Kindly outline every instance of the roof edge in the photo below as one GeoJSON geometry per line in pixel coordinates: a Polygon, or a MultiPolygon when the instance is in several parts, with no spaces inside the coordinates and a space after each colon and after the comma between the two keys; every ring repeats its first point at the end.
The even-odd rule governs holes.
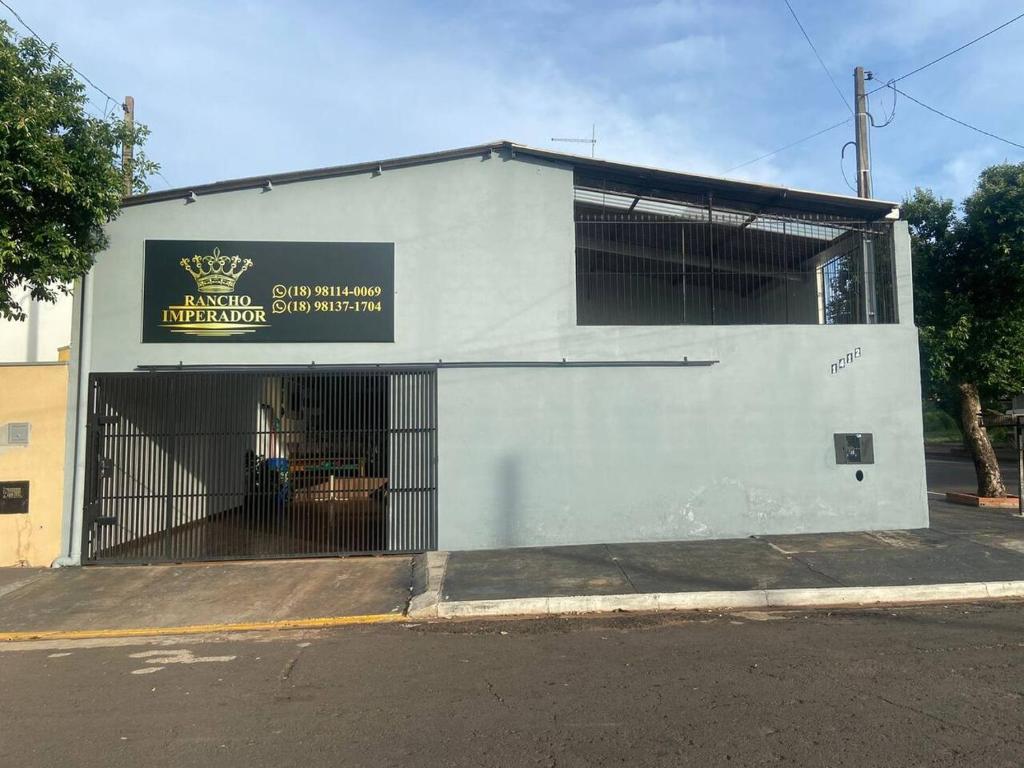
{"type": "Polygon", "coordinates": [[[880,218],[900,209],[896,202],[799,189],[748,181],[683,172],[601,159],[535,147],[506,140],[498,140],[482,144],[429,153],[351,164],[239,178],[155,191],[123,198],[122,208],[156,202],[186,199],[193,194],[197,196],[265,187],[268,183],[274,185],[316,180],[409,167],[505,151],[583,168],[625,175],[648,181],[665,180],[696,186],[705,186],[742,194],[772,195],[780,201],[828,206],[870,213],[880,218]]]}
{"type": "Polygon", "coordinates": [[[508,140],[429,153],[343,165],[287,172],[274,173],[160,190],[127,197],[122,200],[122,208],[156,202],[185,198],[191,193],[201,195],[265,187],[268,181],[273,185],[315,180],[421,165],[480,155],[501,150],[513,146],[508,140]]]}
{"type": "Polygon", "coordinates": [[[738,192],[780,193],[780,197],[807,202],[826,202],[840,206],[865,209],[877,212],[894,210],[900,207],[900,203],[874,198],[864,198],[841,194],[823,192],[723,177],[719,177],[607,160],[544,149],[512,142],[511,147],[518,153],[570,163],[574,165],[635,175],[673,178],[688,181],[697,185],[719,186],[733,189],[738,192]]]}

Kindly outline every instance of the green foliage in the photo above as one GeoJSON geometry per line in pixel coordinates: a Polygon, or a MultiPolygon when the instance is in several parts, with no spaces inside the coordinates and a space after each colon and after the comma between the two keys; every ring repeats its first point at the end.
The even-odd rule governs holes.
{"type": "Polygon", "coordinates": [[[961,383],[976,383],[983,402],[992,407],[999,400],[1024,392],[1024,164],[1004,164],[987,168],[980,176],[977,188],[964,202],[959,216],[951,200],[936,198],[931,191],[918,189],[904,204],[903,211],[909,223],[913,240],[916,321],[921,333],[923,378],[927,396],[947,413],[956,414],[955,387],[961,383]]]}
{"type": "Polygon", "coordinates": [[[923,426],[925,440],[931,442],[960,442],[961,438],[958,424],[950,415],[939,409],[933,403],[925,401],[923,408],[923,426]]]}
{"type": "MultiPolygon", "coordinates": [[[[140,124],[130,128],[118,113],[107,119],[93,118],[85,112],[86,93],[70,68],[56,59],[55,51],[29,36],[18,40],[10,27],[0,20],[0,318],[24,319],[24,312],[16,298],[26,289],[35,300],[53,301],[92,266],[96,254],[106,245],[103,225],[119,213],[125,183],[119,164],[121,143],[143,144],[149,130],[140,124]]],[[[159,167],[136,149],[132,185],[134,193],[146,191],[145,178],[159,167]]]]}

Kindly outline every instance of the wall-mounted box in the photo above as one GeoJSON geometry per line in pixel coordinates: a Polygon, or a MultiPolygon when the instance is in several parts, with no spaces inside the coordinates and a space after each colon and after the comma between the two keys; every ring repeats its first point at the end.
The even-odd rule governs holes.
{"type": "Polygon", "coordinates": [[[834,440],[836,464],[874,464],[873,447],[873,433],[834,433],[834,440]]]}
{"type": "Polygon", "coordinates": [[[30,424],[27,422],[13,422],[6,425],[6,444],[12,446],[29,446],[30,424]]]}
{"type": "Polygon", "coordinates": [[[29,510],[29,481],[0,481],[0,514],[27,514],[29,510]]]}

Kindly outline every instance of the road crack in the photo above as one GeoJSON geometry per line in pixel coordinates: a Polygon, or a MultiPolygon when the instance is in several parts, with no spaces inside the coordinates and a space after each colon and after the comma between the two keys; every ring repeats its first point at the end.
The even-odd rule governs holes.
{"type": "Polygon", "coordinates": [[[997,740],[1004,743],[1022,745],[1024,741],[1007,737],[1001,734],[981,729],[953,720],[942,717],[915,706],[894,701],[882,695],[876,695],[876,698],[893,707],[905,710],[947,726],[971,732],[978,735],[997,740]]]}
{"type": "Polygon", "coordinates": [[[508,706],[505,700],[496,690],[492,682],[485,678],[484,677],[484,681],[489,693],[490,693],[500,705],[507,708],[508,706]]]}
{"type": "Polygon", "coordinates": [[[639,593],[640,591],[633,582],[621,565],[618,558],[613,555],[608,545],[605,543],[604,547],[608,556],[615,564],[617,568],[626,582],[633,591],[635,593],[639,593]]]}

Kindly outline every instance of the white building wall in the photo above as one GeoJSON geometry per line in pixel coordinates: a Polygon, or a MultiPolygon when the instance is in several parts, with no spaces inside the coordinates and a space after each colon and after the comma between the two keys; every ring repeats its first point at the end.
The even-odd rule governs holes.
{"type": "Polygon", "coordinates": [[[22,363],[53,362],[58,360],[58,349],[70,345],[71,334],[73,298],[69,295],[61,295],[55,303],[33,301],[26,293],[20,301],[28,316],[24,321],[0,320],[0,363],[22,363]]]}

